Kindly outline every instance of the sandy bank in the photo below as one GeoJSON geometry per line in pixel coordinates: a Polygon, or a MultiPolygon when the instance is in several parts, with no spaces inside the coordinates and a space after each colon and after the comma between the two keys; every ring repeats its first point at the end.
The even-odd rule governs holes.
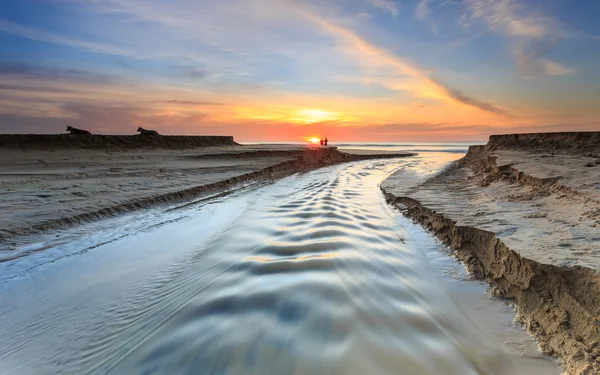
{"type": "Polygon", "coordinates": [[[491,135],[489,141],[485,147],[487,150],[510,149],[526,149],[533,151],[545,153],[554,152],[559,152],[579,155],[586,154],[597,154],[600,149],[600,132],[559,132],[555,133],[535,133],[496,135],[491,135]]]}
{"type": "Polygon", "coordinates": [[[356,160],[407,156],[411,154],[355,155],[340,152],[333,148],[309,148],[301,146],[271,145],[245,146],[229,146],[193,148],[182,150],[157,149],[153,150],[138,149],[102,150],[80,148],[41,150],[37,147],[24,149],[0,148],[0,239],[6,240],[17,235],[37,232],[99,219],[158,204],[190,199],[207,194],[213,194],[246,184],[280,177],[305,169],[356,160]]]}
{"type": "Polygon", "coordinates": [[[495,294],[515,301],[518,318],[539,341],[542,349],[563,359],[569,374],[600,374],[600,332],[598,324],[600,317],[600,185],[600,163],[598,159],[598,142],[587,142],[598,138],[598,133],[553,134],[510,136],[493,136],[486,146],[472,147],[464,158],[444,172],[416,186],[406,187],[393,176],[381,186],[388,201],[425,226],[453,248],[457,257],[463,261],[474,275],[488,280],[495,294]],[[550,148],[545,152],[540,149],[545,141],[550,148]]]}

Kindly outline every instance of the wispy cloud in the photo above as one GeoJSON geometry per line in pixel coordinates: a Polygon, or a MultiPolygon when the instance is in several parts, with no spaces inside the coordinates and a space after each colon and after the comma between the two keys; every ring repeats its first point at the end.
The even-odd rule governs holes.
{"type": "Polygon", "coordinates": [[[173,68],[176,72],[176,73],[193,80],[200,80],[209,77],[210,75],[209,71],[203,68],[192,66],[177,66],[173,68]]]}
{"type": "Polygon", "coordinates": [[[33,40],[49,43],[67,46],[88,51],[112,55],[133,56],[130,51],[110,45],[82,40],[70,36],[47,32],[35,28],[23,26],[9,21],[0,19],[0,31],[33,40]]]}
{"type": "Polygon", "coordinates": [[[517,65],[521,73],[525,77],[535,77],[540,75],[555,76],[562,76],[574,73],[575,69],[567,67],[562,64],[543,58],[554,46],[557,41],[550,39],[535,40],[525,41],[520,43],[515,46],[513,51],[517,65]]]}
{"type": "Polygon", "coordinates": [[[470,26],[472,20],[482,20],[491,31],[507,36],[512,40],[513,45],[512,50],[519,70],[524,77],[530,77],[542,75],[558,76],[572,73],[576,70],[545,58],[555,44],[558,39],[564,36],[561,32],[557,22],[551,18],[535,13],[526,7],[525,3],[521,3],[516,0],[466,0],[469,12],[461,17],[461,23],[466,27],[470,26]]]}
{"type": "Polygon", "coordinates": [[[393,1],[391,0],[368,0],[369,3],[375,7],[381,9],[390,13],[393,17],[397,17],[399,13],[399,8],[397,4],[393,1]]]}
{"type": "Polygon", "coordinates": [[[70,68],[56,68],[33,65],[25,63],[18,63],[0,62],[0,76],[10,76],[29,77],[49,80],[62,81],[78,81],[102,83],[117,82],[115,81],[119,78],[96,72],[89,71],[70,68]]]}
{"type": "Polygon", "coordinates": [[[437,34],[439,30],[438,23],[434,22],[431,16],[431,6],[432,0],[419,0],[415,9],[415,15],[418,20],[426,22],[429,26],[431,30],[434,34],[437,34]]]}
{"type": "Polygon", "coordinates": [[[44,67],[24,64],[5,64],[0,64],[0,97],[1,113],[10,113],[26,117],[71,117],[75,116],[67,108],[74,105],[94,105],[107,108],[135,103],[137,107],[144,107],[153,114],[167,110],[189,112],[192,102],[206,106],[218,104],[219,100],[213,100],[216,96],[207,91],[202,92],[175,86],[163,86],[140,82],[125,76],[100,74],[81,70],[44,67]]]}
{"type": "MultiPolygon", "coordinates": [[[[506,110],[489,102],[472,97],[470,97],[459,91],[446,86],[444,86],[438,83],[445,91],[448,96],[453,99],[463,104],[477,108],[481,110],[496,114],[507,115],[506,110]]],[[[436,82],[435,79],[431,81],[436,82]]]]}
{"type": "Polygon", "coordinates": [[[166,103],[173,104],[178,104],[188,106],[209,106],[222,105],[223,103],[214,102],[206,101],[183,100],[172,99],[174,100],[170,100],[166,101],[166,103]]]}
{"type": "Polygon", "coordinates": [[[543,38],[555,31],[550,27],[551,20],[532,13],[528,13],[524,5],[513,0],[466,0],[471,12],[471,18],[476,18],[484,20],[490,29],[510,36],[514,36],[536,38],[543,38]]]}
{"type": "Polygon", "coordinates": [[[417,5],[415,9],[415,13],[418,19],[423,20],[427,19],[429,17],[430,11],[430,4],[431,0],[420,0],[417,5]]]}
{"type": "MultiPolygon", "coordinates": [[[[177,58],[182,60],[203,63],[207,60],[201,53],[170,49],[168,45],[156,51],[151,51],[133,47],[126,48],[114,43],[104,43],[88,40],[34,27],[24,26],[4,19],[0,19],[0,32],[8,33],[19,37],[41,42],[69,47],[79,50],[91,52],[104,55],[112,55],[124,58],[143,60],[152,60],[177,58]]],[[[122,66],[127,63],[120,62],[122,66]]]]}
{"type": "Polygon", "coordinates": [[[348,51],[352,53],[369,68],[377,70],[391,69],[393,75],[384,77],[377,82],[384,86],[396,90],[408,91],[419,97],[424,97],[464,105],[498,115],[506,115],[505,109],[482,100],[472,98],[456,89],[445,86],[429,76],[429,72],[419,67],[408,60],[392,54],[385,50],[371,44],[352,31],[329,21],[314,13],[302,8],[297,8],[306,18],[318,25],[325,31],[339,39],[349,47],[348,51]],[[394,81],[394,76],[400,77],[394,81]]]}

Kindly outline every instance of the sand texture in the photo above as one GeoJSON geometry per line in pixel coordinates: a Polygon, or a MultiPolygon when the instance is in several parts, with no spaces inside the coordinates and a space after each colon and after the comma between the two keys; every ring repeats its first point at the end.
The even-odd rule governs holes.
{"type": "Polygon", "coordinates": [[[486,146],[471,147],[467,156],[442,173],[415,186],[407,186],[393,176],[382,185],[388,201],[401,209],[407,215],[420,222],[453,248],[456,254],[477,277],[487,279],[497,295],[515,300],[518,319],[538,339],[544,352],[556,354],[564,360],[568,374],[600,374],[600,332],[598,324],[600,317],[600,167],[598,133],[567,133],[561,141],[559,133],[538,135],[508,136],[494,136],[486,146]],[[545,141],[549,146],[545,152],[540,147],[545,141]]]}
{"type": "Polygon", "coordinates": [[[182,150],[156,149],[136,149],[104,150],[60,147],[56,149],[45,150],[38,147],[19,149],[0,147],[0,239],[6,240],[17,235],[37,232],[104,218],[162,203],[172,202],[224,191],[238,185],[280,177],[304,169],[359,159],[398,156],[406,156],[410,154],[380,155],[352,155],[340,152],[333,148],[312,148],[284,145],[244,146],[229,146],[193,148],[182,150]]]}

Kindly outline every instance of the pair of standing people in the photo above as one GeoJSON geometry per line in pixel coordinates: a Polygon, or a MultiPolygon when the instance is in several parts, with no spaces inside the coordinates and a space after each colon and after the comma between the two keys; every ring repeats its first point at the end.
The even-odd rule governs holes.
{"type": "Polygon", "coordinates": [[[324,141],[322,137],[320,140],[320,145],[323,146],[327,146],[328,144],[328,140],[326,137],[324,141]]]}

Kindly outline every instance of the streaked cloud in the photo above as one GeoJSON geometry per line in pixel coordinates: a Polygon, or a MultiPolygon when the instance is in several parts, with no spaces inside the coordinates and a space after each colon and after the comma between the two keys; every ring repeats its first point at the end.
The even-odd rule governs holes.
{"type": "Polygon", "coordinates": [[[128,56],[134,55],[128,50],[105,44],[87,41],[71,36],[52,33],[35,28],[23,26],[6,20],[0,19],[0,31],[3,32],[13,34],[25,38],[42,42],[68,46],[80,49],[104,54],[128,56]]]}
{"type": "Polygon", "coordinates": [[[71,68],[56,68],[33,65],[26,63],[20,63],[4,62],[0,61],[0,76],[11,76],[35,78],[42,79],[60,81],[74,81],[97,82],[105,82],[116,81],[118,77],[112,77],[108,75],[96,72],[89,71],[71,68]]]}
{"type": "Polygon", "coordinates": [[[570,74],[574,72],[574,68],[567,67],[560,63],[552,61],[544,57],[563,35],[559,26],[552,18],[531,12],[527,7],[527,3],[514,0],[465,0],[470,11],[461,18],[462,25],[470,25],[472,20],[483,20],[488,28],[493,31],[511,38],[513,43],[512,52],[515,58],[519,70],[524,77],[532,77],[542,75],[557,76],[570,74]]]}
{"type": "Polygon", "coordinates": [[[534,77],[542,75],[553,76],[562,76],[574,73],[575,69],[567,67],[561,64],[544,58],[547,53],[549,53],[557,41],[551,39],[541,40],[536,39],[531,41],[525,41],[518,44],[514,47],[514,53],[516,62],[521,74],[525,77],[534,77]]]}
{"type": "Polygon", "coordinates": [[[185,77],[195,80],[200,80],[206,78],[210,76],[210,72],[205,69],[192,66],[177,66],[173,68],[177,74],[181,74],[185,77]]]}
{"type": "Polygon", "coordinates": [[[420,0],[417,5],[415,9],[415,13],[418,19],[423,20],[427,19],[429,17],[430,11],[430,4],[431,0],[420,0]]]}
{"type": "Polygon", "coordinates": [[[214,102],[206,101],[183,100],[182,100],[173,99],[171,100],[166,101],[166,103],[171,104],[183,105],[190,106],[209,106],[222,105],[223,103],[214,102]]]}
{"type": "Polygon", "coordinates": [[[465,0],[470,10],[470,17],[485,21],[490,29],[511,36],[538,38],[542,38],[552,34],[555,30],[550,26],[551,20],[535,14],[527,14],[524,3],[520,3],[514,0],[465,0]]]}
{"type": "Polygon", "coordinates": [[[394,55],[383,49],[371,44],[352,31],[329,21],[304,9],[298,9],[306,18],[318,25],[325,31],[342,41],[349,47],[348,51],[365,64],[367,69],[374,71],[386,69],[391,69],[394,75],[385,77],[379,81],[371,80],[393,90],[408,91],[419,97],[425,97],[464,105],[499,115],[505,115],[507,110],[486,101],[470,97],[456,89],[445,86],[429,76],[429,72],[404,58],[394,55]]]}
{"type": "Polygon", "coordinates": [[[394,17],[397,17],[399,13],[399,8],[398,6],[394,1],[390,0],[368,0],[369,3],[373,6],[389,13],[394,17]]]}

